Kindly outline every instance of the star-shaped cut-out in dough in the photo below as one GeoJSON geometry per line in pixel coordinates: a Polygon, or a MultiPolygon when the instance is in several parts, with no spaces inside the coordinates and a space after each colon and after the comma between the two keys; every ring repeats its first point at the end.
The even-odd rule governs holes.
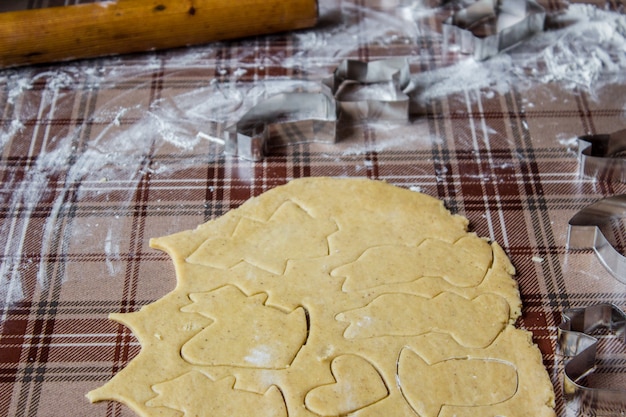
{"type": "Polygon", "coordinates": [[[328,236],[337,231],[337,226],[333,221],[316,219],[294,202],[288,201],[281,205],[267,221],[263,221],[242,217],[231,237],[217,237],[206,241],[193,253],[187,258],[187,262],[194,264],[199,264],[227,270],[240,262],[246,262],[259,268],[281,276],[285,270],[287,262],[292,259],[314,258],[329,255],[328,236]],[[295,218],[297,223],[302,225],[302,229],[292,227],[295,218]],[[306,226],[316,224],[312,228],[306,226]],[[302,232],[307,229],[309,233],[302,232]],[[284,219],[290,219],[287,223],[284,219]]]}

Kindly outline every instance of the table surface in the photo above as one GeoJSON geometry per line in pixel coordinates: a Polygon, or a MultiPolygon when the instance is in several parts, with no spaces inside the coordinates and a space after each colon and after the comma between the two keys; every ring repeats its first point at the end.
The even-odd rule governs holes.
{"type": "MultiPolygon", "coordinates": [[[[525,309],[518,325],[533,332],[555,386],[558,416],[576,415],[576,408],[562,399],[560,383],[561,358],[556,352],[556,329],[564,309],[605,301],[626,307],[626,288],[603,268],[591,249],[566,250],[567,222],[580,209],[602,198],[626,192],[626,185],[616,181],[581,177],[577,155],[577,136],[610,133],[626,126],[626,21],[624,0],[590,3],[544,2],[548,15],[545,32],[487,61],[477,62],[452,43],[445,47],[441,23],[451,12],[450,5],[414,0],[320,1],[320,24],[313,29],[187,48],[0,71],[0,307],[0,416],[133,416],[125,406],[111,402],[90,405],[84,395],[105,382],[137,354],[141,348],[127,328],[107,320],[108,313],[136,311],[174,289],[174,268],[168,256],[148,247],[149,238],[189,229],[242,204],[245,200],[294,178],[309,176],[367,177],[423,192],[443,200],[450,210],[469,218],[471,231],[499,242],[514,263],[525,309]],[[407,57],[411,70],[410,121],[340,119],[337,145],[305,143],[272,150],[262,161],[251,162],[224,155],[222,145],[206,138],[213,128],[235,122],[252,106],[275,93],[315,87],[346,58],[369,61],[392,57],[407,57]]],[[[625,366],[623,359],[600,367],[593,384],[618,383],[625,366]]],[[[607,233],[616,247],[622,248],[626,239],[619,221],[607,233]]],[[[49,6],[54,2],[24,2],[23,7],[49,6]]],[[[618,352],[605,355],[622,358],[618,352]]]]}

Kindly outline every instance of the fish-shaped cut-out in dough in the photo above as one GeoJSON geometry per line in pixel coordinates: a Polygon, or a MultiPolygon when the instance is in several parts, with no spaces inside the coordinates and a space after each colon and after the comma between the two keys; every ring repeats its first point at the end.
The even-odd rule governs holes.
{"type": "Polygon", "coordinates": [[[450,359],[430,365],[412,350],[406,348],[401,351],[398,361],[398,378],[402,394],[417,414],[421,417],[437,417],[443,406],[465,406],[472,407],[499,404],[513,397],[517,391],[518,383],[518,376],[516,368],[512,364],[503,361],[488,359],[450,359]]]}
{"type": "Polygon", "coordinates": [[[468,347],[487,347],[507,325],[509,318],[509,306],[505,299],[495,294],[484,294],[470,300],[455,294],[445,292],[433,298],[426,298],[410,294],[400,293],[383,294],[364,307],[338,314],[335,319],[350,323],[343,335],[349,339],[389,336],[415,336],[431,332],[442,332],[450,334],[460,345],[468,347]],[[458,326],[461,321],[464,326],[458,326]]]}
{"type": "Polygon", "coordinates": [[[440,277],[451,284],[460,287],[473,287],[479,285],[484,278],[492,262],[493,257],[491,246],[484,240],[473,235],[469,235],[452,244],[438,239],[428,239],[418,246],[392,245],[377,246],[366,250],[355,262],[339,267],[332,271],[332,276],[345,277],[343,291],[356,291],[379,287],[385,285],[411,282],[423,277],[440,277]]]}
{"type": "Polygon", "coordinates": [[[288,260],[295,259],[306,259],[329,255],[328,236],[337,231],[337,225],[329,220],[321,221],[312,217],[303,209],[294,202],[288,201],[279,206],[275,213],[265,222],[243,217],[242,216],[231,237],[219,237],[207,240],[193,253],[187,259],[188,263],[210,266],[221,269],[228,269],[240,262],[246,262],[259,268],[278,275],[283,275],[288,260]],[[292,227],[293,223],[303,225],[301,229],[292,227]],[[302,234],[302,229],[306,229],[310,233],[302,234]]]}
{"type": "Polygon", "coordinates": [[[260,415],[272,417],[288,417],[287,411],[284,399],[279,389],[274,386],[269,389],[263,394],[256,393],[234,389],[235,377],[228,377],[214,381],[200,372],[191,371],[175,379],[154,385],[152,388],[158,395],[146,404],[150,407],[164,407],[180,411],[186,416],[203,416],[218,417],[251,416],[260,415]]]}
{"type": "Polygon", "coordinates": [[[267,294],[259,294],[248,297],[235,286],[226,286],[210,292],[189,294],[193,303],[180,310],[187,313],[198,313],[214,320],[214,322],[194,336],[182,346],[181,353],[184,360],[195,365],[230,365],[244,367],[274,369],[287,368],[306,341],[307,333],[306,311],[300,307],[289,313],[264,304],[267,298],[267,294]],[[227,315],[222,312],[234,308],[238,315],[227,315]]]}
{"type": "Polygon", "coordinates": [[[372,364],[360,356],[352,355],[342,355],[332,360],[331,369],[336,382],[332,384],[320,386],[310,391],[305,398],[305,406],[311,411],[321,416],[342,416],[368,406],[387,397],[389,392],[381,376],[372,364]]]}

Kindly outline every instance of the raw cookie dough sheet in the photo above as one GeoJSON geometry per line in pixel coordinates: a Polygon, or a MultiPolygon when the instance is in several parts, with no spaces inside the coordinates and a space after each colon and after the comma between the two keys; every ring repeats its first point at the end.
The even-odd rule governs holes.
{"type": "MultiPolygon", "coordinates": [[[[516,268],[524,309],[517,325],[533,333],[557,392],[557,416],[577,415],[560,396],[559,358],[555,354],[555,329],[564,308],[608,301],[626,307],[626,289],[603,269],[591,250],[565,251],[567,222],[578,210],[600,198],[626,192],[625,184],[579,177],[575,138],[581,134],[615,132],[626,124],[626,65],[623,61],[625,5],[618,3],[543,3],[554,14],[552,30],[498,58],[479,64],[452,49],[444,54],[440,23],[450,11],[436,3],[399,1],[343,2],[320,1],[323,20],[316,29],[180,50],[0,71],[0,396],[0,416],[134,416],[130,409],[113,402],[90,405],[84,394],[102,385],[139,353],[139,344],[127,328],[106,319],[109,312],[129,313],[162,297],[175,287],[173,264],[167,255],[148,247],[149,239],[189,229],[221,215],[250,198],[294,178],[314,176],[356,177],[379,179],[441,199],[449,210],[469,218],[471,231],[499,242],[516,268]],[[196,134],[215,134],[219,122],[235,120],[263,97],[283,90],[314,87],[345,58],[371,60],[404,56],[409,60],[414,87],[408,124],[385,121],[341,121],[338,145],[304,144],[277,150],[257,164],[223,156],[221,146],[196,134]]],[[[596,383],[618,383],[623,365],[605,368],[596,383]]],[[[626,240],[619,224],[608,232],[620,248],[626,240]]]]}

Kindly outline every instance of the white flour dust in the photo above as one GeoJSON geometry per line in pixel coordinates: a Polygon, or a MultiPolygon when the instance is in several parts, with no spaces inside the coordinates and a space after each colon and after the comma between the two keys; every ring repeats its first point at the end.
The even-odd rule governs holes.
{"type": "Polygon", "coordinates": [[[514,84],[519,90],[541,83],[557,83],[567,89],[577,89],[588,92],[593,99],[597,91],[613,83],[626,81],[626,15],[600,9],[594,6],[585,4],[571,4],[566,12],[553,18],[553,25],[563,27],[559,29],[549,29],[518,45],[512,49],[482,62],[476,62],[470,57],[450,66],[416,75],[414,81],[418,86],[420,103],[441,96],[459,93],[465,90],[488,88],[501,93],[508,91],[514,84]]]}
{"type": "Polygon", "coordinates": [[[420,29],[415,20],[411,7],[383,7],[379,8],[371,7],[364,7],[357,2],[346,0],[338,1],[320,1],[320,11],[321,21],[319,27],[314,30],[295,32],[293,37],[296,48],[295,53],[284,58],[280,64],[286,67],[301,68],[311,76],[326,76],[345,58],[359,59],[355,56],[364,45],[384,47],[388,45],[413,45],[420,33],[420,29]]]}
{"type": "MultiPolygon", "coordinates": [[[[123,213],[133,203],[134,193],[145,174],[157,177],[208,162],[207,158],[218,157],[223,150],[202,137],[199,132],[212,133],[237,120],[251,107],[263,99],[280,92],[313,90],[320,85],[303,80],[274,80],[261,83],[237,83],[238,79],[248,73],[244,68],[235,70],[224,83],[208,83],[202,87],[180,93],[163,90],[161,98],[154,100],[147,109],[144,103],[152,73],[161,66],[156,58],[152,64],[140,67],[122,66],[109,72],[89,68],[85,72],[70,64],[35,76],[30,69],[8,71],[1,80],[9,91],[7,99],[17,116],[0,131],[0,152],[23,132],[26,120],[54,120],[64,99],[79,91],[88,96],[91,88],[95,91],[113,89],[119,84],[138,79],[132,88],[122,88],[106,102],[99,103],[96,113],[89,114],[84,124],[71,126],[64,136],[55,136],[48,123],[38,125],[32,137],[42,137],[39,149],[34,149],[32,144],[27,156],[31,161],[24,178],[9,178],[4,184],[0,201],[8,209],[7,221],[0,225],[0,234],[6,241],[0,273],[0,299],[8,305],[23,298],[22,277],[25,267],[37,268],[37,284],[46,289],[51,279],[48,258],[67,250],[67,241],[76,241],[81,234],[93,232],[66,215],[73,202],[95,197],[105,198],[110,193],[116,193],[117,212],[123,213]],[[28,231],[34,227],[35,212],[43,205],[50,208],[42,226],[40,251],[25,258],[28,231]],[[23,94],[32,90],[35,82],[45,83],[37,108],[31,108],[23,94]],[[175,158],[158,158],[164,155],[175,155],[175,158]]],[[[106,271],[112,276],[120,273],[120,258],[121,223],[102,221],[89,227],[108,227],[100,247],[92,250],[106,255],[106,271]]],[[[187,61],[183,58],[174,60],[174,66],[187,61]]]]}
{"type": "Polygon", "coordinates": [[[626,67],[626,15],[621,15],[614,12],[605,11],[591,5],[583,4],[570,5],[568,12],[561,19],[574,22],[563,29],[536,39],[530,46],[545,46],[538,55],[537,59],[529,59],[526,65],[534,69],[538,64],[545,63],[547,68],[544,74],[537,74],[539,81],[544,82],[556,81],[565,83],[572,88],[581,86],[587,90],[591,90],[596,82],[612,82],[617,79],[623,80],[623,74],[626,67]]]}
{"type": "MultiPolygon", "coordinates": [[[[43,137],[41,150],[29,149],[30,165],[25,178],[6,178],[0,200],[8,212],[0,230],[5,245],[0,273],[0,300],[8,304],[23,298],[22,275],[27,266],[36,262],[38,284],[45,288],[50,279],[47,257],[61,255],[66,248],[58,243],[59,239],[70,239],[79,232],[66,214],[71,202],[99,194],[122,193],[119,210],[123,211],[132,203],[133,195],[143,176],[170,173],[205,162],[208,155],[216,153],[215,146],[197,134],[218,135],[209,126],[226,125],[237,120],[252,106],[264,98],[280,92],[313,90],[344,58],[356,56],[365,44],[382,50],[389,45],[406,47],[409,63],[418,63],[427,53],[419,49],[420,39],[429,39],[434,45],[441,41],[441,35],[420,25],[419,20],[434,18],[436,10],[419,2],[408,2],[398,7],[365,8],[357,3],[323,0],[320,5],[326,18],[318,28],[296,32],[291,36],[292,48],[289,52],[265,52],[253,43],[216,65],[216,53],[223,45],[217,44],[159,55],[147,54],[146,59],[126,61],[118,57],[76,64],[68,64],[49,71],[30,68],[0,72],[0,80],[7,107],[15,109],[13,115],[5,114],[6,125],[0,127],[0,151],[24,133],[29,120],[53,121],[57,117],[58,107],[73,95],[115,91],[83,124],[72,126],[61,136],[55,136],[49,124],[36,125],[33,137],[43,137]],[[146,108],[145,92],[153,77],[164,65],[168,66],[167,77],[177,78],[178,73],[193,68],[202,69],[212,81],[186,92],[168,90],[166,79],[162,96],[146,108]],[[27,231],[34,227],[35,213],[43,204],[50,210],[42,225],[41,251],[24,260],[27,231]],[[266,66],[298,70],[301,77],[260,78],[259,69],[266,66]],[[30,101],[23,96],[42,84],[44,90],[33,92],[40,100],[30,101]],[[190,156],[173,160],[153,158],[158,154],[190,156]],[[93,133],[85,133],[89,123],[95,126],[93,133]],[[130,88],[115,88],[134,80],[130,88]]],[[[626,81],[626,16],[582,4],[572,4],[563,15],[553,18],[561,28],[549,30],[483,63],[464,56],[448,66],[434,59],[436,69],[413,74],[413,100],[422,104],[436,98],[459,93],[468,98],[467,90],[488,90],[485,94],[504,93],[513,87],[521,89],[540,83],[557,83],[567,88],[588,91],[590,96],[611,83],[626,81]]],[[[427,125],[417,122],[407,128],[399,127],[389,136],[391,128],[385,124],[370,123],[370,132],[388,132],[367,142],[339,144],[328,157],[336,157],[337,149],[347,155],[398,148],[431,146],[440,139],[431,137],[427,125]],[[425,138],[417,144],[415,137],[425,138]]],[[[120,234],[118,229],[108,229],[99,250],[106,254],[109,275],[119,274],[120,234]]]]}
{"type": "MultiPolygon", "coordinates": [[[[37,125],[31,136],[41,138],[31,144],[27,156],[30,161],[23,178],[13,175],[4,181],[0,201],[7,211],[6,220],[0,226],[4,246],[2,255],[4,260],[0,266],[0,303],[7,306],[24,298],[23,276],[28,268],[29,275],[36,271],[37,284],[42,288],[47,288],[55,272],[50,267],[49,258],[65,255],[69,242],[77,241],[87,226],[68,215],[73,203],[88,198],[107,198],[108,193],[116,193],[116,211],[122,213],[128,211],[139,183],[144,176],[172,172],[198,164],[198,156],[205,164],[209,153],[208,144],[197,137],[197,133],[205,124],[211,112],[206,107],[222,105],[228,101],[232,108],[240,106],[240,96],[224,93],[225,101],[200,99],[203,94],[214,95],[214,91],[194,91],[196,98],[183,95],[170,99],[157,100],[149,110],[129,99],[140,90],[141,85],[105,103],[101,103],[96,113],[89,115],[85,123],[69,127],[62,136],[57,136],[46,121],[54,120],[65,95],[76,94],[77,85],[85,85],[87,79],[95,85],[114,87],[115,83],[125,81],[126,77],[112,79],[78,71],[71,66],[29,79],[29,69],[16,71],[3,80],[9,89],[8,100],[18,116],[0,132],[0,152],[23,132],[25,121],[36,119],[45,122],[37,125]],[[30,108],[22,94],[33,88],[34,82],[40,79],[46,83],[37,108],[30,108]],[[41,236],[38,253],[28,253],[29,239],[34,230],[40,230],[41,236]],[[159,161],[153,157],[159,154],[177,154],[178,158],[159,161]],[[46,216],[42,223],[37,213],[46,206],[46,216]],[[22,82],[19,74],[27,80],[22,82]]],[[[93,251],[104,253],[106,257],[106,268],[111,276],[120,273],[120,240],[124,238],[115,222],[109,222],[105,237],[93,251]]]]}

